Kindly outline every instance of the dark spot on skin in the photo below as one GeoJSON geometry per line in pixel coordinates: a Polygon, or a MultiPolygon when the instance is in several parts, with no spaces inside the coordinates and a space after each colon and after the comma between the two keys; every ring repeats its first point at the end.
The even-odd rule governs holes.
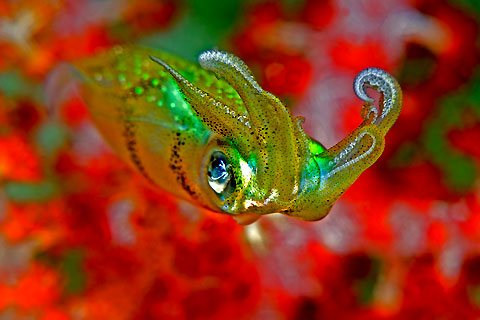
{"type": "MultiPolygon", "coordinates": [[[[147,174],[146,170],[141,161],[138,155],[137,144],[135,134],[135,124],[130,121],[126,120],[123,122],[124,126],[124,130],[123,134],[127,148],[129,152],[131,160],[137,169],[149,182],[154,183],[150,176],[147,174]]],[[[131,115],[131,110],[122,109],[117,111],[121,114],[121,117],[128,119],[131,115]]]]}
{"type": "Polygon", "coordinates": [[[188,194],[194,198],[196,198],[195,192],[189,184],[187,179],[186,174],[181,165],[182,161],[181,156],[179,152],[180,150],[180,146],[186,144],[180,139],[181,133],[177,132],[174,137],[177,141],[173,143],[171,151],[170,163],[169,168],[173,171],[176,176],[177,181],[188,194]]]}

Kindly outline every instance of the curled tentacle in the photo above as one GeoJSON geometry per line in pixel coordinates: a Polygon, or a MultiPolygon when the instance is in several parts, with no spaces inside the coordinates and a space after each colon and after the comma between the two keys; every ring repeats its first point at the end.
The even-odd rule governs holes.
{"type": "MultiPolygon", "coordinates": [[[[251,72],[244,62],[233,54],[221,51],[211,50],[202,53],[199,57],[199,63],[203,68],[214,72],[219,76],[223,78],[235,89],[242,99],[246,107],[252,128],[256,128],[255,132],[260,128],[268,126],[268,119],[264,116],[268,113],[262,102],[262,95],[264,92],[255,80],[251,72]]],[[[259,133],[259,141],[265,142],[265,138],[262,133],[259,133]]]]}
{"type": "Polygon", "coordinates": [[[233,85],[235,84],[235,88],[240,95],[245,94],[251,94],[252,90],[248,88],[249,87],[260,93],[264,90],[259,86],[247,65],[240,59],[231,53],[214,50],[210,50],[201,53],[198,59],[199,63],[204,69],[213,71],[222,76],[228,82],[233,85]],[[244,91],[242,87],[247,87],[244,91]]]}
{"type": "Polygon", "coordinates": [[[334,201],[369,167],[379,158],[384,148],[386,134],[397,118],[401,110],[402,96],[401,90],[396,80],[389,74],[381,69],[369,68],[360,72],[354,80],[354,90],[357,96],[365,102],[361,112],[363,123],[340,142],[315,158],[323,164],[317,174],[321,179],[315,192],[315,200],[311,194],[302,195],[297,201],[297,208],[293,211],[302,211],[302,219],[309,220],[318,220],[327,214],[334,201]],[[367,95],[366,90],[367,86],[379,91],[383,95],[380,104],[380,113],[374,105],[374,99],[367,95]]]}
{"type": "Polygon", "coordinates": [[[362,115],[365,120],[370,119],[371,123],[375,123],[384,132],[388,131],[396,120],[400,112],[402,103],[402,93],[399,85],[395,78],[385,71],[377,68],[367,68],[360,72],[356,77],[354,81],[354,92],[360,99],[366,102],[362,111],[362,115]],[[378,117],[378,112],[373,105],[374,99],[368,96],[365,90],[368,87],[374,88],[383,95],[381,107],[381,113],[378,117]],[[370,117],[371,113],[375,114],[371,120],[370,117]]]}
{"type": "Polygon", "coordinates": [[[384,136],[396,120],[401,110],[402,96],[401,90],[397,81],[388,73],[382,69],[374,68],[367,68],[362,71],[355,77],[354,84],[354,92],[361,100],[365,101],[362,111],[362,117],[364,121],[359,127],[336,145],[328,150],[331,159],[330,163],[334,168],[349,161],[356,150],[355,148],[358,137],[362,136],[366,127],[371,125],[378,128],[378,131],[384,136]],[[381,111],[380,116],[376,107],[373,105],[374,99],[367,95],[366,90],[367,86],[373,88],[379,91],[384,96],[381,100],[381,111]]]}

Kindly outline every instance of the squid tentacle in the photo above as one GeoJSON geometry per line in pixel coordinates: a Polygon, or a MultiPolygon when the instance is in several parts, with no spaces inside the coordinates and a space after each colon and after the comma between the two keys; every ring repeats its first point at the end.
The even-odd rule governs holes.
{"type": "Polygon", "coordinates": [[[401,88],[395,79],[385,71],[375,68],[369,68],[359,72],[354,81],[354,90],[356,95],[365,102],[362,108],[361,115],[364,120],[362,124],[341,141],[316,157],[328,160],[328,164],[324,173],[320,172],[318,174],[321,178],[314,194],[302,195],[296,202],[295,210],[304,212],[303,220],[318,220],[327,214],[334,201],[369,167],[378,159],[383,151],[385,143],[385,135],[396,120],[401,110],[402,98],[401,88]],[[366,93],[366,87],[371,87],[382,94],[380,101],[380,113],[374,105],[375,100],[366,93]]]}
{"type": "Polygon", "coordinates": [[[365,102],[361,114],[364,121],[359,127],[336,145],[328,150],[331,159],[331,165],[337,166],[349,160],[356,144],[356,140],[364,131],[366,126],[371,125],[375,125],[384,136],[397,119],[401,109],[402,99],[402,95],[400,87],[397,81],[388,73],[382,69],[374,68],[367,68],[362,71],[355,77],[354,84],[354,91],[357,96],[365,102]],[[381,100],[381,115],[373,104],[375,100],[369,96],[366,91],[366,87],[370,87],[380,92],[383,96],[381,100]]]}
{"type": "Polygon", "coordinates": [[[304,220],[312,221],[319,220],[326,216],[335,202],[352,184],[359,176],[379,158],[384,148],[385,140],[382,132],[376,125],[370,124],[363,127],[354,134],[348,136],[349,142],[347,145],[348,150],[344,153],[343,158],[339,161],[329,165],[330,169],[326,172],[322,174],[322,168],[317,164],[318,174],[319,179],[315,188],[312,192],[302,194],[293,201],[289,214],[304,220]]]}
{"type": "Polygon", "coordinates": [[[378,125],[381,130],[386,133],[397,119],[401,109],[402,99],[402,95],[400,86],[393,76],[381,69],[377,68],[367,68],[356,75],[354,82],[354,91],[358,98],[359,98],[365,102],[363,113],[364,119],[369,119],[370,113],[374,112],[374,117],[370,121],[378,125]],[[382,93],[383,97],[381,100],[381,113],[378,117],[378,111],[373,105],[374,99],[369,96],[365,89],[368,87],[373,88],[382,93]]]}
{"type": "Polygon", "coordinates": [[[324,177],[324,183],[332,183],[345,186],[337,189],[342,190],[339,195],[358,178],[359,175],[376,161],[383,151],[385,140],[385,135],[397,119],[401,109],[402,99],[401,89],[395,78],[385,71],[377,68],[367,68],[362,71],[355,77],[354,84],[354,91],[357,96],[365,102],[362,111],[363,123],[355,130],[344,139],[334,146],[327,150],[327,154],[330,158],[330,170],[324,177]],[[377,109],[373,104],[375,101],[366,92],[366,87],[370,87],[378,91],[382,94],[380,116],[377,109]],[[342,177],[341,181],[338,177],[342,177]]]}
{"type": "Polygon", "coordinates": [[[237,92],[241,97],[247,110],[252,128],[258,141],[259,158],[257,175],[258,181],[262,181],[261,187],[265,190],[271,190],[274,185],[278,189],[278,194],[287,198],[292,194],[298,192],[301,170],[298,158],[306,153],[307,138],[301,134],[302,130],[292,117],[284,105],[276,97],[262,89],[255,80],[253,75],[244,62],[234,55],[226,52],[212,50],[202,53],[199,57],[199,63],[205,69],[213,71],[226,80],[237,92]],[[281,180],[282,184],[274,183],[281,180]]]}
{"type": "MultiPolygon", "coordinates": [[[[198,59],[199,63],[204,69],[213,71],[220,75],[230,83],[233,84],[238,84],[238,76],[240,75],[247,83],[243,82],[243,85],[248,84],[258,92],[262,94],[263,90],[256,81],[251,71],[243,61],[233,54],[227,52],[214,50],[209,50],[201,53],[198,59]]],[[[252,90],[242,91],[241,86],[237,85],[238,88],[237,93],[250,94],[252,90]]]]}
{"type": "Polygon", "coordinates": [[[192,107],[199,116],[203,119],[205,124],[218,134],[224,136],[237,137],[244,134],[250,127],[250,122],[244,120],[242,115],[238,115],[226,105],[218,101],[212,97],[206,92],[198,88],[191,83],[179,73],[162,60],[151,55],[150,58],[164,68],[174,79],[187,99],[188,99],[192,107]]]}
{"type": "MultiPolygon", "coordinates": [[[[325,175],[325,179],[328,179],[339,172],[346,169],[346,168],[354,165],[365,159],[367,157],[372,156],[373,150],[383,143],[383,138],[376,133],[372,126],[368,126],[363,128],[365,129],[357,136],[355,140],[351,145],[350,149],[347,155],[343,160],[344,161],[338,163],[325,175]],[[367,135],[372,141],[366,143],[362,141],[367,135]],[[360,150],[366,146],[369,147],[363,153],[359,153],[360,150]]],[[[381,152],[383,150],[377,150],[381,152]]],[[[356,167],[355,170],[359,170],[356,167]]],[[[372,163],[376,160],[375,158],[372,163]]]]}

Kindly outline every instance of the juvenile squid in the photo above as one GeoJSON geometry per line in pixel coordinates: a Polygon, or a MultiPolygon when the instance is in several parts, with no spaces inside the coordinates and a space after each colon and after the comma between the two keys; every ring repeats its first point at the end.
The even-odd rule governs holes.
{"type": "Polygon", "coordinates": [[[359,72],[354,81],[354,92],[364,103],[361,112],[363,120],[360,126],[336,145],[328,149],[305,134],[302,128],[303,118],[292,116],[279,99],[259,86],[252,73],[242,60],[230,53],[214,50],[203,52],[199,57],[199,66],[164,52],[138,47],[116,47],[110,51],[74,64],[81,75],[80,87],[82,96],[89,108],[95,125],[116,152],[151,183],[198,205],[214,211],[230,214],[241,223],[247,223],[267,213],[279,213],[309,221],[319,220],[326,216],[334,203],[359,176],[378,159],[384,148],[385,136],[398,117],[402,103],[402,94],[398,83],[391,75],[381,69],[369,68],[359,72]],[[377,90],[382,96],[378,109],[366,92],[367,87],[377,90]]]}

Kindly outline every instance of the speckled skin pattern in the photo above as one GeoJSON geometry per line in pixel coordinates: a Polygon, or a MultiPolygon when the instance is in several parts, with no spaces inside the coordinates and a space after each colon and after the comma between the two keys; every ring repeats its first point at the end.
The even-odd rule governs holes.
{"type": "Polygon", "coordinates": [[[110,51],[80,62],[75,65],[82,75],[81,94],[91,111],[93,121],[114,150],[150,182],[194,203],[212,210],[237,216],[248,215],[260,215],[278,212],[305,220],[318,220],[326,216],[334,203],[359,175],[376,161],[383,151],[386,134],[397,118],[401,109],[402,99],[401,89],[395,79],[385,71],[375,68],[366,69],[359,73],[354,81],[354,91],[364,103],[361,113],[364,120],[360,126],[332,148],[328,149],[306,135],[301,126],[304,119],[292,116],[280,100],[261,88],[246,65],[237,57],[229,53],[218,51],[206,51],[199,56],[200,66],[163,52],[136,47],[116,47],[110,51]],[[234,190],[224,197],[212,190],[207,181],[207,167],[213,153],[220,151],[225,155],[232,175],[234,190]],[[383,94],[378,109],[365,91],[368,86],[383,94]]]}

